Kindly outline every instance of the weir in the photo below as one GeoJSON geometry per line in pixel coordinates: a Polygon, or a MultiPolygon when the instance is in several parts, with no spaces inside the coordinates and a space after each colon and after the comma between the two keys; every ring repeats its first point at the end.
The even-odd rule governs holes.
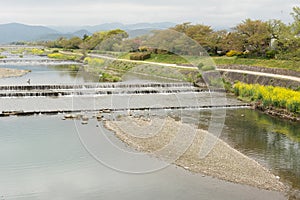
{"type": "Polygon", "coordinates": [[[102,83],[63,85],[28,85],[0,86],[0,116],[37,114],[42,113],[76,112],[83,111],[96,111],[108,109],[112,111],[125,110],[131,110],[184,109],[205,109],[239,107],[250,106],[234,99],[227,100],[226,95],[224,90],[209,90],[206,88],[199,88],[190,83],[122,83],[102,83]]]}
{"type": "Polygon", "coordinates": [[[83,63],[72,61],[66,61],[51,59],[0,59],[0,65],[70,65],[68,64],[75,65],[80,65],[83,63]]]}
{"type": "MultiPolygon", "coordinates": [[[[98,84],[93,84],[71,85],[32,85],[4,86],[0,86],[0,98],[23,97],[47,97],[70,96],[77,96],[100,95],[106,95],[129,94],[168,94],[172,93],[176,94],[181,93],[206,92],[213,92],[205,88],[194,87],[193,84],[187,83],[146,83],[142,84],[116,83],[100,83],[98,84]]],[[[214,92],[224,92],[221,90],[214,90],[214,92]]]]}

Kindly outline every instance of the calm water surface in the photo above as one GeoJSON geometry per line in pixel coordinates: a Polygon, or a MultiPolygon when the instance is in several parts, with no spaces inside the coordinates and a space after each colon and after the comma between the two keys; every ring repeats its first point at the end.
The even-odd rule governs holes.
{"type": "MultiPolygon", "coordinates": [[[[27,117],[0,118],[0,200],[9,199],[126,199],[231,199],[256,199],[281,199],[277,194],[261,191],[250,187],[224,182],[199,175],[192,174],[172,166],[152,174],[135,175],[118,172],[106,167],[94,159],[85,149],[80,141],[73,121],[62,121],[60,116],[31,116],[27,117]]],[[[300,124],[273,118],[252,110],[244,109],[228,110],[224,127],[221,137],[235,148],[258,161],[269,168],[285,182],[295,189],[300,189],[300,124]]],[[[33,84],[79,83],[96,81],[89,75],[79,74],[71,67],[61,66],[30,65],[16,66],[1,66],[2,67],[31,70],[32,72],[22,77],[5,79],[0,79],[0,84],[25,84],[29,78],[33,84]]],[[[196,123],[206,130],[211,117],[210,112],[202,111],[183,112],[189,117],[197,119],[196,123]]],[[[85,127],[87,133],[97,134],[99,129],[91,123],[85,127]]],[[[114,138],[112,134],[108,137],[114,138]]],[[[188,121],[195,123],[195,120],[188,121]]]]}
{"type": "MultiPolygon", "coordinates": [[[[182,169],[171,166],[153,173],[136,175],[119,172],[105,166],[96,160],[85,150],[80,141],[73,121],[65,121],[61,120],[61,116],[30,116],[28,117],[18,117],[0,118],[0,125],[1,128],[0,137],[0,199],[20,199],[24,200],[45,199],[120,199],[128,200],[135,199],[165,199],[176,200],[187,199],[191,200],[198,199],[214,199],[218,200],[229,199],[266,199],[284,199],[281,195],[249,187],[217,180],[212,178],[190,173],[182,169]]],[[[86,134],[100,134],[98,129],[93,122],[83,127],[86,134]]],[[[108,137],[114,137],[111,133],[108,137]]]]}

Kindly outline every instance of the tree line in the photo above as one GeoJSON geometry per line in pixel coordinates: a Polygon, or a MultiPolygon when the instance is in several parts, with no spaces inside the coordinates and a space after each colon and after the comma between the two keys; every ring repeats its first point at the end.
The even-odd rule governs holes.
{"type": "MultiPolygon", "coordinates": [[[[247,19],[238,24],[229,31],[227,30],[213,30],[211,26],[200,24],[185,23],[179,24],[169,29],[171,30],[182,33],[191,38],[201,45],[210,55],[221,55],[247,57],[258,57],[300,60],[300,7],[294,7],[291,14],[294,19],[292,23],[286,24],[279,20],[270,20],[266,21],[247,19]]],[[[158,32],[154,32],[154,36],[144,36],[128,39],[128,35],[125,31],[116,28],[116,30],[97,32],[90,36],[84,34],[83,38],[75,37],[69,39],[63,38],[53,41],[49,41],[44,44],[49,47],[72,49],[81,49],[87,51],[96,49],[110,51],[136,50],[147,44],[145,41],[149,41],[149,37],[161,39],[162,42],[165,36],[165,35],[158,32]]],[[[182,46],[176,45],[182,49],[189,49],[183,45],[182,46]]]]}

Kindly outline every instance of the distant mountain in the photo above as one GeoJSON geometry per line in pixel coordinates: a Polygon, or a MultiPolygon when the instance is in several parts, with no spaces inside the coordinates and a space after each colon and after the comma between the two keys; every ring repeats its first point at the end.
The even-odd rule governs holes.
{"type": "Polygon", "coordinates": [[[177,24],[169,22],[168,22],[163,22],[159,23],[144,23],[132,24],[126,25],[124,29],[126,30],[130,30],[145,29],[166,29],[172,27],[173,27],[177,24]]]}
{"type": "Polygon", "coordinates": [[[7,43],[19,41],[31,41],[43,36],[44,35],[55,34],[59,33],[58,32],[52,29],[42,26],[35,26],[27,25],[16,23],[11,23],[7,24],[0,24],[0,43],[7,43]]]}
{"type": "Polygon", "coordinates": [[[5,44],[14,42],[25,41],[39,41],[54,40],[60,37],[70,38],[75,36],[82,37],[86,34],[86,35],[90,35],[98,31],[103,31],[115,29],[123,29],[129,33],[130,37],[134,37],[146,34],[153,30],[164,29],[175,26],[175,23],[165,22],[160,23],[144,23],[130,24],[126,25],[121,23],[108,23],[92,26],[68,27],[51,27],[51,28],[44,26],[35,26],[16,23],[0,24],[0,44],[5,44]]]}
{"type": "Polygon", "coordinates": [[[103,31],[115,29],[122,29],[127,31],[129,30],[148,29],[164,29],[172,27],[176,25],[175,23],[167,22],[163,22],[159,23],[140,23],[132,24],[112,23],[107,23],[91,26],[77,26],[79,27],[71,26],[62,27],[56,26],[52,26],[51,28],[63,33],[70,33],[75,32],[79,30],[85,30],[91,33],[93,33],[99,31],[103,31]]]}
{"type": "Polygon", "coordinates": [[[92,33],[84,29],[79,30],[77,31],[72,33],[73,36],[76,36],[81,38],[85,35],[92,35],[92,33]]]}
{"type": "Polygon", "coordinates": [[[122,29],[127,31],[131,30],[146,29],[164,29],[172,27],[176,25],[176,24],[168,22],[165,22],[161,23],[143,23],[131,24],[125,25],[121,23],[108,23],[94,26],[84,27],[87,30],[91,32],[102,31],[100,30],[105,30],[118,29],[116,28],[122,29]]]}
{"type": "Polygon", "coordinates": [[[139,36],[146,35],[150,33],[152,32],[150,31],[156,30],[158,29],[149,28],[147,29],[139,29],[131,30],[127,30],[127,32],[129,36],[129,38],[134,38],[139,36]]]}

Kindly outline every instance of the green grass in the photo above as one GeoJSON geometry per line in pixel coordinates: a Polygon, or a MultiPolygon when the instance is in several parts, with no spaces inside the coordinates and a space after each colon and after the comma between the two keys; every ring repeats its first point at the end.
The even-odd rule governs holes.
{"type": "Polygon", "coordinates": [[[151,58],[147,59],[147,61],[154,62],[166,63],[179,64],[188,64],[189,62],[184,58],[180,56],[173,54],[151,54],[151,58]]]}
{"type": "Polygon", "coordinates": [[[227,57],[223,56],[225,57],[213,57],[213,59],[217,66],[218,65],[243,65],[254,66],[263,67],[274,68],[287,69],[291,70],[300,71],[300,61],[285,60],[269,59],[261,59],[243,58],[231,57],[227,57]]]}
{"type": "MultiPolygon", "coordinates": [[[[174,64],[187,64],[191,63],[195,65],[200,64],[198,63],[203,63],[204,66],[213,66],[213,62],[217,65],[242,65],[262,67],[274,68],[294,70],[296,71],[300,71],[300,61],[289,60],[285,60],[256,58],[249,58],[227,57],[226,56],[220,57],[206,57],[188,56],[182,57],[177,55],[171,54],[151,54],[151,58],[145,60],[145,61],[165,63],[174,64]]],[[[124,54],[119,57],[119,58],[126,59],[130,59],[130,54],[128,53],[129,54],[124,54]]]]}
{"type": "Polygon", "coordinates": [[[0,59],[2,59],[6,58],[6,56],[0,55],[0,59]]]}

